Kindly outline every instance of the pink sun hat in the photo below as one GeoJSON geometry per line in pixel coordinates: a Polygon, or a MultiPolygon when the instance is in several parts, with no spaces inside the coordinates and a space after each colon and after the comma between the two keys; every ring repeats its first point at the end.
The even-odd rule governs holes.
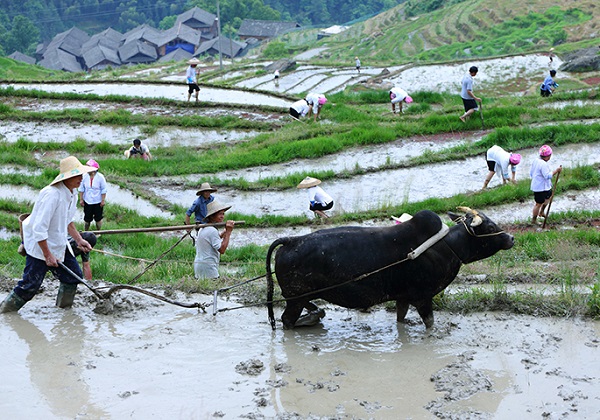
{"type": "Polygon", "coordinates": [[[413,98],[412,97],[407,95],[405,99],[404,99],[406,103],[411,103],[413,102],[413,98]]]}
{"type": "Polygon", "coordinates": [[[99,169],[99,164],[93,159],[89,159],[86,163],[87,166],[94,167],[94,168],[99,169]]]}
{"type": "Polygon", "coordinates": [[[539,150],[539,155],[542,157],[546,157],[552,155],[552,149],[551,147],[547,145],[543,145],[539,150]]]}
{"type": "Polygon", "coordinates": [[[327,102],[327,98],[323,95],[319,97],[318,102],[319,105],[323,105],[327,102]]]}
{"type": "Polygon", "coordinates": [[[521,155],[517,153],[511,153],[509,160],[510,164],[514,165],[518,165],[520,163],[521,159],[521,155]]]}

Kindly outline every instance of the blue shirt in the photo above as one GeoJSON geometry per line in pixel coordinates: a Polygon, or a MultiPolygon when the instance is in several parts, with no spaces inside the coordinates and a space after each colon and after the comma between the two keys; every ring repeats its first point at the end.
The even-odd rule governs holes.
{"type": "Polygon", "coordinates": [[[199,196],[194,202],[191,207],[187,210],[186,215],[191,216],[193,212],[195,215],[195,223],[205,223],[204,219],[207,213],[207,206],[210,202],[214,201],[214,198],[211,194],[207,200],[203,196],[199,196]]]}
{"type": "Polygon", "coordinates": [[[555,86],[554,80],[553,80],[552,76],[548,75],[545,79],[540,88],[544,91],[551,91],[555,86]]]}

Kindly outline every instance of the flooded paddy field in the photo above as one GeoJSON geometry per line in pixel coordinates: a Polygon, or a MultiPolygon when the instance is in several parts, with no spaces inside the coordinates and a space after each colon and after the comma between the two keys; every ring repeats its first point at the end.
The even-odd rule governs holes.
{"type": "MultiPolygon", "coordinates": [[[[7,418],[139,418],[160,417],[181,418],[336,418],[424,419],[447,418],[499,419],[514,417],[523,419],[596,418],[600,401],[600,360],[596,357],[600,340],[600,321],[542,318],[499,313],[479,313],[468,316],[438,312],[434,328],[426,331],[417,314],[409,311],[407,324],[395,324],[395,314],[377,308],[367,313],[328,307],[322,326],[308,329],[270,331],[265,309],[241,309],[214,315],[163,304],[141,295],[125,292],[115,295],[112,313],[94,313],[96,299],[85,290],[78,293],[74,309],[63,310],[52,306],[57,287],[49,281],[45,290],[18,313],[0,316],[0,339],[2,343],[0,367],[9,380],[0,383],[0,409],[7,418]]],[[[211,303],[210,295],[179,296],[180,301],[211,303]]],[[[237,306],[234,301],[219,301],[219,308],[237,306]]]]}

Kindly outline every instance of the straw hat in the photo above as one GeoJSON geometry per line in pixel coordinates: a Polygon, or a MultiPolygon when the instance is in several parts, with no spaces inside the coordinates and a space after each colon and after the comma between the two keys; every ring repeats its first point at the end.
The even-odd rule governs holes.
{"type": "Polygon", "coordinates": [[[192,65],[196,65],[200,64],[200,60],[197,59],[197,58],[193,58],[188,61],[188,64],[192,65]]]}
{"type": "Polygon", "coordinates": [[[54,180],[50,185],[53,185],[59,182],[87,173],[92,172],[98,169],[90,166],[83,165],[75,156],[70,156],[65,158],[60,161],[60,173],[54,180]]]}
{"type": "Polygon", "coordinates": [[[225,211],[229,210],[232,206],[225,205],[215,201],[213,201],[207,205],[207,213],[205,217],[205,220],[209,218],[211,216],[223,210],[225,211]]]}
{"type": "Polygon", "coordinates": [[[215,192],[218,190],[215,188],[211,187],[209,183],[207,182],[203,182],[205,183],[202,183],[200,188],[197,192],[196,195],[200,197],[201,193],[205,191],[215,192]]]}
{"type": "Polygon", "coordinates": [[[297,188],[308,188],[321,184],[321,180],[308,176],[305,179],[298,184],[297,188]]]}

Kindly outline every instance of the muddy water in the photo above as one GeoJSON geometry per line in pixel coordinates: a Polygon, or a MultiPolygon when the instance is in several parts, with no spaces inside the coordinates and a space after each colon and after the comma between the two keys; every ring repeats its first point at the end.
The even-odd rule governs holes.
{"type": "MultiPolygon", "coordinates": [[[[556,57],[550,68],[548,57],[543,55],[526,55],[487,60],[476,60],[476,62],[467,62],[460,64],[453,64],[430,66],[420,66],[409,68],[384,80],[387,82],[399,86],[403,86],[411,91],[429,90],[428,91],[460,92],[460,84],[462,79],[468,72],[469,67],[476,65],[479,70],[475,78],[475,91],[479,86],[488,88],[492,84],[500,85],[504,82],[512,81],[517,77],[534,77],[542,82],[551,68],[558,69],[563,62],[556,57]]],[[[563,73],[563,77],[568,77],[567,73],[563,73]]]]}
{"type": "MultiPolygon", "coordinates": [[[[109,315],[94,314],[95,299],[82,290],[72,310],[54,308],[55,285],[48,285],[48,290],[27,304],[18,314],[0,315],[0,369],[8,380],[0,382],[0,408],[5,418],[236,418],[241,416],[255,418],[297,415],[342,418],[420,419],[449,418],[558,418],[568,412],[577,418],[596,418],[600,395],[599,322],[547,319],[491,313],[462,316],[438,312],[434,329],[426,331],[415,313],[409,312],[409,324],[395,324],[394,315],[378,309],[368,313],[329,308],[321,326],[293,331],[270,330],[265,309],[242,309],[213,316],[158,303],[125,291],[114,298],[115,310],[109,315]]],[[[210,302],[210,297],[194,295],[179,300],[210,302]]],[[[236,304],[221,300],[219,308],[236,304]]]]}
{"type": "MultiPolygon", "coordinates": [[[[322,183],[323,188],[334,198],[335,204],[331,213],[356,212],[379,208],[386,205],[396,205],[406,202],[420,201],[433,197],[442,198],[479,190],[487,173],[484,155],[480,157],[470,158],[463,161],[456,161],[418,167],[370,173],[361,176],[322,183]]],[[[247,192],[224,188],[219,190],[219,199],[232,205],[241,212],[262,215],[310,215],[306,192],[294,188],[282,191],[247,192]]],[[[555,148],[554,158],[550,161],[553,168],[560,164],[566,168],[595,163],[600,155],[600,144],[578,144],[555,148]]],[[[152,186],[151,190],[158,195],[174,203],[189,206],[191,197],[195,195],[195,189],[173,191],[170,187],[152,186]]],[[[517,173],[518,179],[529,178],[530,163],[537,157],[537,150],[529,149],[519,151],[523,156],[523,162],[519,165],[517,173]]],[[[489,187],[499,186],[501,182],[496,175],[489,187]]]]}
{"type": "MultiPolygon", "coordinates": [[[[26,89],[36,89],[49,92],[70,93],[77,93],[81,94],[92,93],[99,95],[123,95],[135,97],[176,99],[187,100],[187,86],[183,84],[179,86],[167,85],[156,85],[146,86],[139,84],[104,84],[93,83],[89,84],[43,84],[39,85],[21,84],[6,84],[0,85],[4,88],[10,87],[26,89]]],[[[200,92],[201,101],[232,104],[250,104],[289,108],[289,101],[264,94],[258,93],[203,87],[200,92]]]]}
{"type": "Polygon", "coordinates": [[[140,137],[151,147],[157,147],[184,146],[195,147],[213,144],[235,142],[255,136],[257,132],[229,130],[213,130],[187,129],[171,127],[162,127],[152,134],[146,134],[144,128],[139,126],[132,126],[124,127],[74,123],[65,124],[60,123],[12,122],[3,126],[0,131],[6,141],[13,143],[22,138],[37,142],[57,142],[66,143],[81,139],[92,143],[107,142],[111,144],[122,144],[124,149],[130,146],[133,139],[140,137]]]}
{"type": "MultiPolygon", "coordinates": [[[[131,192],[111,183],[107,183],[108,190],[106,199],[107,203],[112,203],[117,204],[134,211],[143,216],[148,217],[156,216],[168,218],[172,217],[171,213],[164,211],[153,205],[146,200],[140,199],[131,192]]],[[[34,200],[40,192],[26,186],[0,185],[0,198],[9,199],[14,199],[24,201],[28,200],[30,201],[34,200]]],[[[74,220],[83,220],[83,208],[79,208],[74,220]]]]}

